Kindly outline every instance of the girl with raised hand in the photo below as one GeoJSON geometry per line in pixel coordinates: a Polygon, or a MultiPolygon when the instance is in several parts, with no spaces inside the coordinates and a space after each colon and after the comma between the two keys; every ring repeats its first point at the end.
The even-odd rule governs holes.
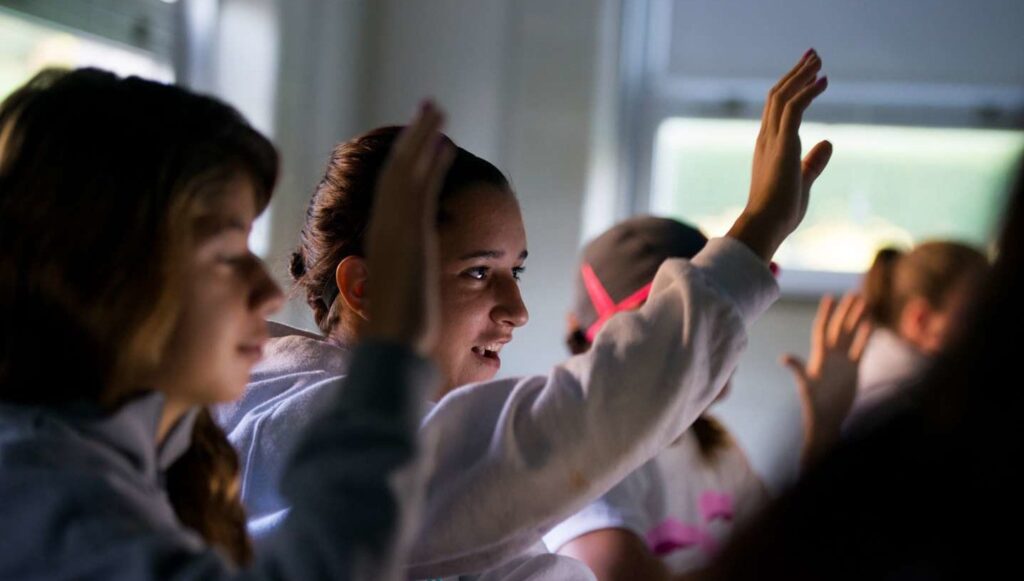
{"type": "Polygon", "coordinates": [[[965,324],[964,315],[975,298],[989,270],[988,260],[979,250],[965,244],[949,241],[933,241],[920,244],[907,251],[891,248],[880,250],[864,279],[862,293],[866,302],[867,314],[876,326],[862,361],[854,414],[859,414],[880,404],[922,375],[934,359],[956,336],[965,324]]]}
{"type": "MultiPolygon", "coordinates": [[[[818,143],[802,161],[798,129],[805,109],[827,87],[818,54],[811,50],[770,91],[755,152],[749,203],[726,237],[714,239],[692,261],[668,260],[659,271],[646,306],[608,321],[589,353],[568,360],[545,375],[497,380],[501,349],[528,317],[517,286],[528,252],[519,205],[506,178],[494,166],[459,147],[441,188],[437,223],[440,248],[440,337],[432,356],[446,378],[422,424],[426,440],[438,443],[425,501],[425,521],[414,542],[408,574],[415,578],[469,574],[488,570],[536,546],[545,531],[596,498],[683,433],[720,394],[746,342],[746,329],[776,298],[779,290],[767,266],[774,252],[805,216],[811,185],[826,166],[832,146],[818,143]]],[[[256,368],[243,399],[217,415],[243,458],[243,499],[252,514],[250,529],[260,538],[272,538],[292,506],[277,484],[296,433],[349,372],[352,345],[359,340],[374,298],[366,285],[376,276],[363,257],[368,200],[398,130],[384,127],[337,146],[311,203],[291,269],[298,288],[305,294],[322,336],[277,326],[266,360],[256,368]]]]}
{"type": "Polygon", "coordinates": [[[367,261],[381,285],[360,345],[355,347],[347,382],[299,432],[280,485],[293,510],[279,536],[250,564],[232,487],[232,451],[213,422],[202,422],[202,408],[240,395],[267,339],[266,319],[281,303],[282,295],[246,244],[252,222],[268,202],[277,174],[277,152],[228,105],[175,87],[90,69],[39,75],[0,105],[0,342],[0,579],[296,579],[400,579],[420,481],[415,429],[423,391],[432,390],[434,373],[421,355],[431,350],[436,333],[436,236],[429,217],[451,152],[438,144],[439,114],[424,113],[397,142],[377,188],[379,204],[404,211],[376,213],[369,228],[367,261]]]}

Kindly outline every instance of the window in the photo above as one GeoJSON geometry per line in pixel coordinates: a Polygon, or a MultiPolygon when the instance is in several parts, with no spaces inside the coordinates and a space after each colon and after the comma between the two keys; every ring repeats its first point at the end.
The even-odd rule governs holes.
{"type": "Polygon", "coordinates": [[[991,244],[1011,174],[1024,151],[1024,132],[1019,131],[1019,112],[1024,109],[1024,62],[1017,47],[1024,4],[1016,0],[979,0],[973,4],[949,0],[905,0],[874,5],[797,0],[769,3],[752,0],[639,0],[623,4],[620,47],[616,85],[621,166],[616,177],[616,216],[593,219],[587,232],[599,231],[629,213],[660,213],[694,222],[713,235],[723,233],[742,209],[748,192],[751,158],[765,93],[809,46],[824,56],[831,87],[809,110],[801,132],[805,148],[826,137],[837,149],[826,174],[818,181],[805,222],[776,256],[783,269],[782,288],[785,295],[812,295],[849,289],[882,245],[910,245],[926,239],[953,238],[983,246],[991,244]],[[927,27],[917,16],[927,11],[927,27]]]}
{"type": "MultiPolygon", "coordinates": [[[[869,267],[876,251],[889,244],[907,246],[927,238],[952,238],[984,247],[990,244],[1016,162],[1024,152],[1024,133],[1018,131],[907,127],[880,125],[829,124],[806,122],[800,131],[805,150],[825,137],[835,145],[835,153],[825,174],[816,182],[807,216],[800,228],[781,248],[776,259],[784,268],[807,271],[862,272],[869,267]]],[[[744,206],[748,191],[753,145],[759,130],[759,121],[682,118],[665,119],[656,133],[651,201],[652,211],[695,223],[710,235],[723,235],[744,206]]]]}
{"type": "Polygon", "coordinates": [[[44,68],[53,66],[69,68],[87,66],[96,66],[124,75],[135,75],[167,82],[173,81],[174,77],[170,63],[142,50],[81,32],[42,20],[10,12],[0,11],[0,97],[5,96],[44,68]]]}

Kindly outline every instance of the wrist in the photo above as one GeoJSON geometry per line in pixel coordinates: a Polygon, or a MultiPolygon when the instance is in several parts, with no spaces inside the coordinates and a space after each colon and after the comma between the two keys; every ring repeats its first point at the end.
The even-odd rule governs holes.
{"type": "Polygon", "coordinates": [[[785,236],[780,230],[776,222],[763,214],[744,211],[734,224],[727,234],[727,236],[735,239],[746,245],[754,253],[767,263],[770,262],[785,236]]]}

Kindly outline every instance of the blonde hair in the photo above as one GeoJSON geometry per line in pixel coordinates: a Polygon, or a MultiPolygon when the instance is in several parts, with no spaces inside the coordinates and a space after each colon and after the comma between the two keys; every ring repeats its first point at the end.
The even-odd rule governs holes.
{"type": "Polygon", "coordinates": [[[984,254],[970,246],[952,241],[934,241],[920,244],[908,252],[889,247],[879,251],[865,277],[863,289],[869,317],[879,326],[894,328],[906,304],[914,297],[922,297],[934,308],[942,308],[958,282],[966,276],[984,272],[988,267],[988,262],[984,254]]]}

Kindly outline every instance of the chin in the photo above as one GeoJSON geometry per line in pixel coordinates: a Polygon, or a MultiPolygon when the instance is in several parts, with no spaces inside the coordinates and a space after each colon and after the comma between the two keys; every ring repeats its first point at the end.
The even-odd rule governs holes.
{"type": "Polygon", "coordinates": [[[226,379],[218,384],[209,394],[207,405],[213,405],[233,402],[241,398],[245,391],[248,380],[248,375],[243,379],[236,378],[226,379]]]}
{"type": "Polygon", "coordinates": [[[457,383],[458,386],[487,381],[494,379],[497,375],[497,371],[477,371],[477,372],[466,374],[465,379],[457,383]]]}

